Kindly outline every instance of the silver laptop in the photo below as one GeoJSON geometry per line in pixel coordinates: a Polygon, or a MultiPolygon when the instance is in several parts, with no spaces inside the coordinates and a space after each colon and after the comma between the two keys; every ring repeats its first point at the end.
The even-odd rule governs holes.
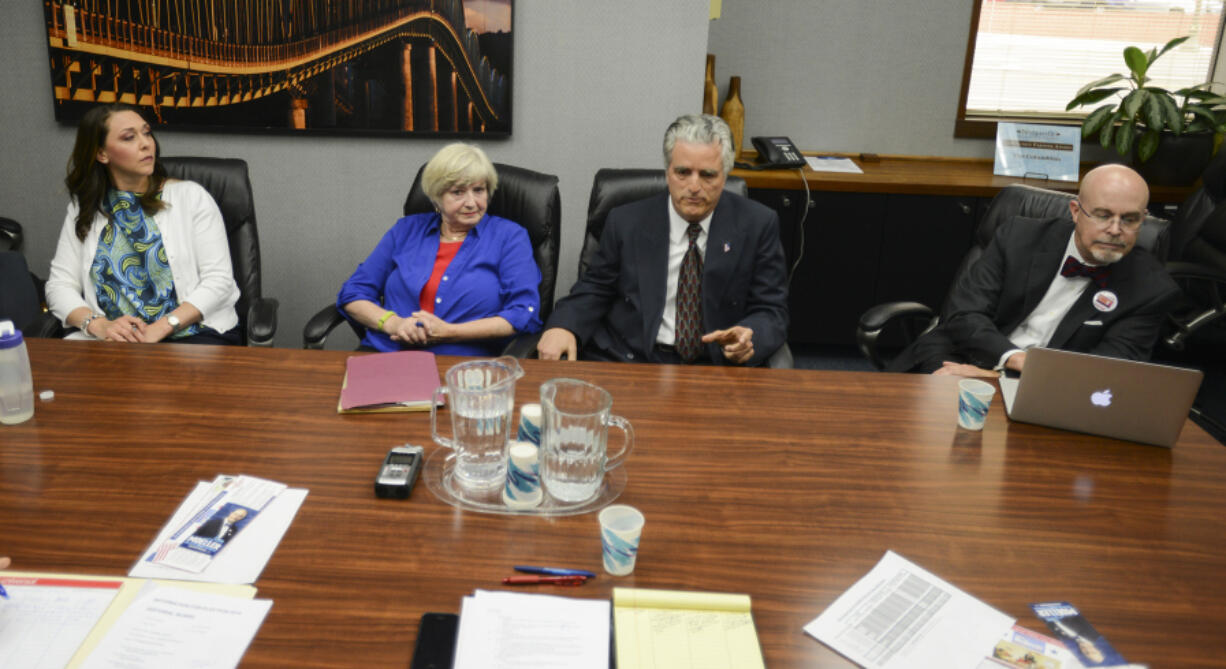
{"type": "Polygon", "coordinates": [[[1052,349],[1036,348],[1027,352],[1024,372],[1019,379],[1000,378],[1001,392],[1009,418],[1013,420],[1172,448],[1177,440],[1203,378],[1203,372],[1195,370],[1052,349]]]}

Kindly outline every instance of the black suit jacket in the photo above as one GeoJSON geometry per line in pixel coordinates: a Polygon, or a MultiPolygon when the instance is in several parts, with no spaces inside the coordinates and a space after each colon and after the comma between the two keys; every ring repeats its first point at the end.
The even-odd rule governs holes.
{"type": "Polygon", "coordinates": [[[193,535],[211,539],[217,539],[224,543],[233,536],[237,527],[233,524],[227,527],[224,533],[221,537],[217,536],[224,522],[224,518],[218,517],[214,517],[200,525],[193,535]]]}
{"type": "MultiPolygon", "coordinates": [[[[608,216],[597,252],[586,273],[577,282],[568,296],[557,303],[546,327],[562,327],[575,334],[581,347],[596,357],[615,360],[662,362],[653,350],[665,307],[669,244],[668,194],[663,194],[613,209],[608,216]]],[[[702,279],[703,333],[738,325],[753,329],[754,356],[746,364],[759,366],[785,342],[788,323],[786,265],[778,234],[779,220],[774,210],[725,190],[716,206],[708,232],[702,279]]],[[[706,344],[708,357],[719,364],[727,364],[719,344],[706,344]]]]}
{"type": "MultiPolygon", "coordinates": [[[[1015,217],[1001,226],[979,260],[959,277],[938,327],[915,342],[891,363],[889,371],[933,371],[945,360],[965,362],[993,369],[1006,351],[1016,348],[1007,337],[1038,305],[1063,262],[1068,241],[1075,227],[1069,218],[1039,219],[1015,217]]],[[[1136,247],[1113,266],[1105,289],[1117,296],[1117,306],[1111,311],[1099,311],[1092,302],[1100,288],[1091,281],[1057,327],[1047,347],[1134,360],[1148,359],[1166,313],[1177,303],[1181,291],[1156,258],[1147,251],[1136,247]]]]}

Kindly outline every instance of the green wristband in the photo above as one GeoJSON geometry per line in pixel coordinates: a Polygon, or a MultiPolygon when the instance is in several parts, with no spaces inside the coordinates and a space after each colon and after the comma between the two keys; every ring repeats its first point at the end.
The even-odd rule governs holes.
{"type": "Polygon", "coordinates": [[[382,331],[384,325],[390,317],[394,316],[396,312],[388,310],[377,322],[377,329],[382,331]]]}

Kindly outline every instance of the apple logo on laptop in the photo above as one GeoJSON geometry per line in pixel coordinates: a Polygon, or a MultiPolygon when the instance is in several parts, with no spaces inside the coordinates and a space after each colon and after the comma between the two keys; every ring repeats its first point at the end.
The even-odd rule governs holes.
{"type": "Polygon", "coordinates": [[[1092,393],[1090,398],[1093,405],[1101,407],[1107,407],[1111,405],[1112,399],[1112,394],[1110,389],[1104,389],[1092,393]]]}

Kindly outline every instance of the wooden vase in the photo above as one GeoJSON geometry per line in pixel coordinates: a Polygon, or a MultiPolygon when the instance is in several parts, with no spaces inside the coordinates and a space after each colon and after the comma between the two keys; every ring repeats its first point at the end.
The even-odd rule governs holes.
{"type": "Polygon", "coordinates": [[[734,156],[739,158],[742,146],[744,129],[744,107],[740,93],[741,77],[733,76],[730,80],[727,96],[720,112],[721,118],[729,125],[733,140],[734,156]]]}
{"type": "Polygon", "coordinates": [[[714,115],[716,112],[716,108],[718,97],[718,92],[714,77],[715,65],[715,54],[708,54],[706,58],[706,68],[704,84],[704,92],[702,108],[702,113],[714,115]]]}

